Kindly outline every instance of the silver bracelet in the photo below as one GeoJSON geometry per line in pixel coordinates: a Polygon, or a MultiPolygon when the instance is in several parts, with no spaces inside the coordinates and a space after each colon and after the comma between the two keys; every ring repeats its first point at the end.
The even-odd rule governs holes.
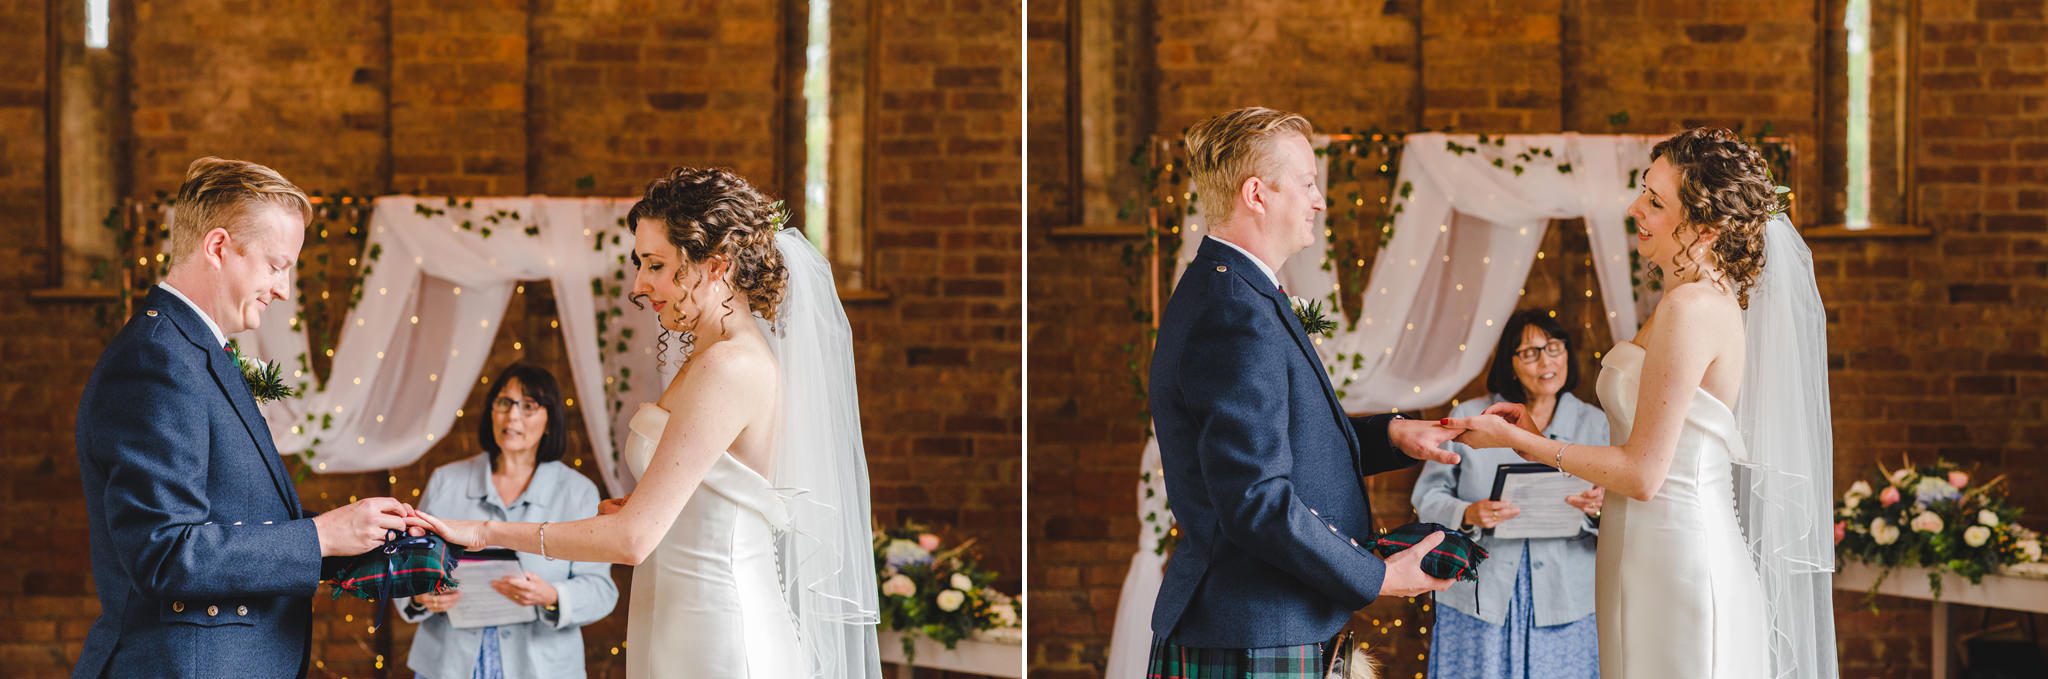
{"type": "Polygon", "coordinates": [[[1565,451],[1572,443],[1566,442],[1560,448],[1554,456],[1553,467],[1556,468],[1568,478],[1573,477],[1570,473],[1562,469],[1562,459],[1565,451]]]}
{"type": "Polygon", "coordinates": [[[545,521],[540,523],[538,531],[539,535],[540,548],[540,552],[543,557],[550,561],[557,560],[547,554],[545,532],[546,526],[550,523],[545,521]]]}

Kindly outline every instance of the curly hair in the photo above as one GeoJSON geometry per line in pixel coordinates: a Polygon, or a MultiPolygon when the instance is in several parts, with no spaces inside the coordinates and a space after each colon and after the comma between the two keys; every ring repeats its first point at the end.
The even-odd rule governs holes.
{"type": "Polygon", "coordinates": [[[1685,243],[1678,256],[1691,261],[1690,249],[1700,233],[1711,232],[1717,235],[1709,253],[1725,284],[1734,291],[1741,306],[1746,309],[1750,292],[1764,264],[1764,228],[1771,215],[1783,209],[1767,164],[1760,152],[1724,128],[1691,128],[1659,143],[1652,149],[1651,160],[1663,158],[1679,173],[1678,203],[1686,223],[1697,230],[1692,242],[1685,243]]]}
{"type": "MultiPolygon", "coordinates": [[[[779,201],[773,201],[746,180],[728,169],[679,167],[649,183],[642,198],[629,209],[626,224],[635,229],[644,219],[661,223],[668,240],[690,262],[700,262],[722,254],[731,261],[730,281],[753,315],[774,323],[787,286],[788,272],[774,241],[777,228],[785,220],[779,201]]],[[[689,267],[677,267],[675,282],[682,286],[689,267]]],[[[693,327],[696,321],[685,318],[682,324],[693,327]]],[[[690,333],[685,333],[686,348],[691,342],[690,333]]],[[[631,301],[640,306],[639,295],[631,301]]],[[[633,264],[640,264],[636,253],[633,264]]]]}

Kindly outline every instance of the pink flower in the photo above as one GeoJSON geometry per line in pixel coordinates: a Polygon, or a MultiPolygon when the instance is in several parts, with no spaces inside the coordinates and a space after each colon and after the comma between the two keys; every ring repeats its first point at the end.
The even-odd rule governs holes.
{"type": "Polygon", "coordinates": [[[1879,499],[1882,507],[1888,507],[1901,501],[1901,495],[1898,488],[1889,486],[1880,493],[1879,499]]]}
{"type": "Polygon", "coordinates": [[[1834,535],[1835,543],[1839,544],[1845,539],[1846,533],[1846,521],[1838,521],[1834,527],[1834,535]]]}
{"type": "Polygon", "coordinates": [[[923,533],[918,538],[918,543],[920,547],[927,551],[935,551],[940,546],[941,542],[939,536],[929,533],[923,533]]]}
{"type": "Polygon", "coordinates": [[[1964,487],[1969,482],[1969,474],[1959,470],[1948,473],[1948,480],[1951,485],[1959,489],[1964,487]]]}

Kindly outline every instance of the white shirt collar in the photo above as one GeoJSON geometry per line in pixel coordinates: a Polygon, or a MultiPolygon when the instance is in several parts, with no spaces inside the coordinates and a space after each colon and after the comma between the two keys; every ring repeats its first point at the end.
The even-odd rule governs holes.
{"type": "Polygon", "coordinates": [[[218,345],[225,347],[227,342],[223,332],[216,322],[185,295],[166,281],[160,281],[157,285],[188,305],[205,323],[214,336],[218,345]]]}
{"type": "Polygon", "coordinates": [[[1211,235],[1205,237],[1229,247],[1244,255],[1253,262],[1256,267],[1273,283],[1276,289],[1282,288],[1275,272],[1259,258],[1244,248],[1230,241],[1211,235]]]}

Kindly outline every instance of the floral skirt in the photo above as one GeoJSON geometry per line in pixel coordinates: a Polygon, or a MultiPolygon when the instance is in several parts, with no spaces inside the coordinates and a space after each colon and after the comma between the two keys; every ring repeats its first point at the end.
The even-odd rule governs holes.
{"type": "Polygon", "coordinates": [[[1566,624],[1543,627],[1535,626],[1531,565],[1526,543],[1504,623],[1498,626],[1448,607],[1437,606],[1428,665],[1429,677],[1491,679],[1597,679],[1599,672],[1597,625],[1593,614],[1566,624]]]}

